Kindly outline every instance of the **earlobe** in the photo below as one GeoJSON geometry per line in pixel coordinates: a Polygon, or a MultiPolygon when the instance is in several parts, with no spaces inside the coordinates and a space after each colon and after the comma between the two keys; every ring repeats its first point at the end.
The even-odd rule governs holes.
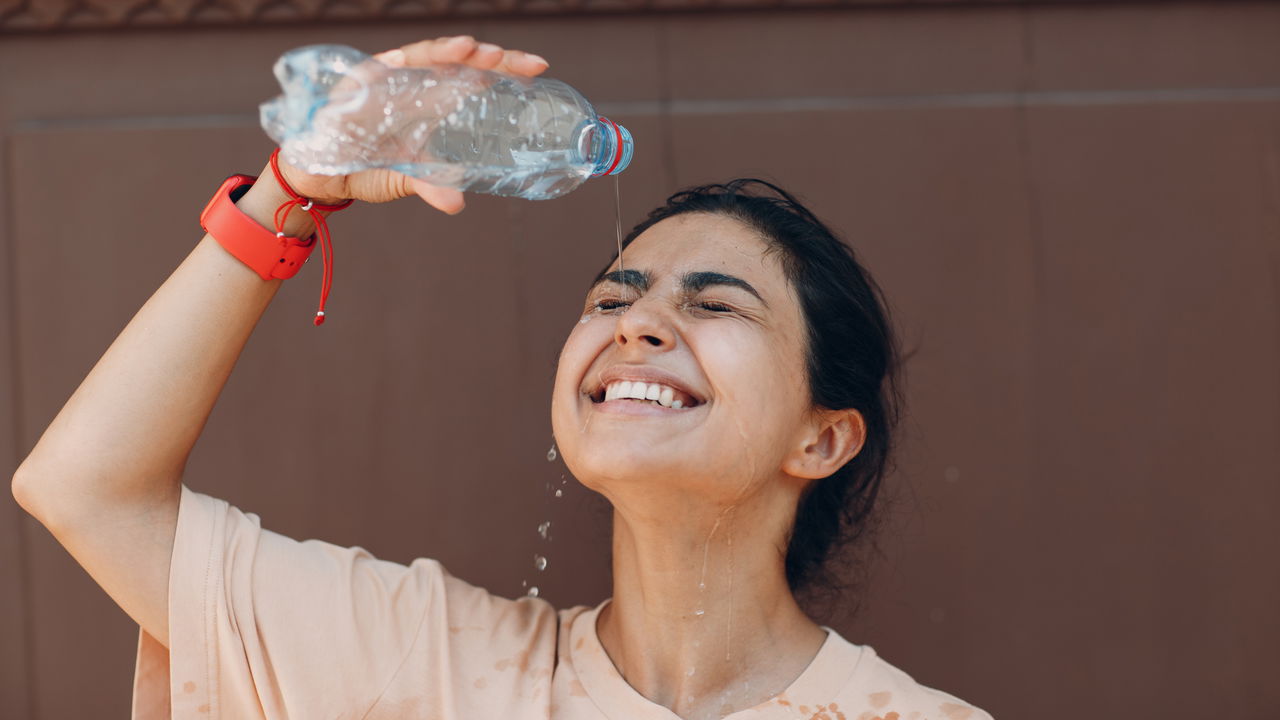
{"type": "Polygon", "coordinates": [[[865,442],[866,428],[864,419],[857,410],[848,409],[835,411],[825,410],[819,411],[814,420],[813,432],[804,438],[803,445],[784,462],[783,471],[798,478],[812,480],[829,476],[858,454],[865,442]]]}

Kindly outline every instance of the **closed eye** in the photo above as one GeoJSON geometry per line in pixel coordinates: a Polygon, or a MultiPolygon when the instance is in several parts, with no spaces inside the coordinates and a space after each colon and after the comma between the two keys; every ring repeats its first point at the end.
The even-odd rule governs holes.
{"type": "Polygon", "coordinates": [[[614,299],[603,299],[594,304],[595,310],[604,311],[614,310],[627,307],[631,304],[626,301],[614,299]]]}
{"type": "Polygon", "coordinates": [[[702,301],[696,304],[699,308],[713,312],[732,312],[733,308],[720,302],[712,301],[702,301]]]}

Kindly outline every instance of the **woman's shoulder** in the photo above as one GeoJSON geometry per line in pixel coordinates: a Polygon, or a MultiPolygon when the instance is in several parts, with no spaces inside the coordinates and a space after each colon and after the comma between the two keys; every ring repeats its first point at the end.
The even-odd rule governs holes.
{"type": "Polygon", "coordinates": [[[832,631],[834,640],[856,649],[858,656],[855,671],[840,695],[840,705],[847,707],[866,708],[875,712],[876,716],[888,720],[895,718],[906,720],[913,718],[947,720],[992,720],[989,713],[947,692],[922,684],[906,672],[884,659],[870,645],[855,645],[832,631]]]}

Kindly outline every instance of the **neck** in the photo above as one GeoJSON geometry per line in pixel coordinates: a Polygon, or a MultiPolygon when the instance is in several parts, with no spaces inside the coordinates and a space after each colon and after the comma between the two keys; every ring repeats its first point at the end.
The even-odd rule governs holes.
{"type": "Polygon", "coordinates": [[[825,639],[825,632],[804,614],[795,601],[785,579],[785,546],[794,502],[765,501],[757,496],[728,507],[688,508],[688,501],[648,502],[650,513],[637,512],[635,503],[626,503],[627,512],[614,510],[614,595],[597,622],[600,639],[614,664],[630,685],[643,695],[688,720],[717,717],[761,703],[786,688],[808,665],[825,639]]]}

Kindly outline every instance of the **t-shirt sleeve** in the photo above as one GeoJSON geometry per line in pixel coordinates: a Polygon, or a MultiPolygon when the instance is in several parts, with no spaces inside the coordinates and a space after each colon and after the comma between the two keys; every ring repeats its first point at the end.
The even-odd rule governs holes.
{"type": "Polygon", "coordinates": [[[420,558],[408,566],[379,560],[360,547],[342,547],[316,540],[300,542],[261,528],[258,517],[183,486],[169,580],[169,649],[141,631],[134,686],[133,720],[156,720],[171,717],[300,718],[361,718],[377,701],[400,667],[432,613],[443,614],[444,572],[436,562],[420,558]]]}

